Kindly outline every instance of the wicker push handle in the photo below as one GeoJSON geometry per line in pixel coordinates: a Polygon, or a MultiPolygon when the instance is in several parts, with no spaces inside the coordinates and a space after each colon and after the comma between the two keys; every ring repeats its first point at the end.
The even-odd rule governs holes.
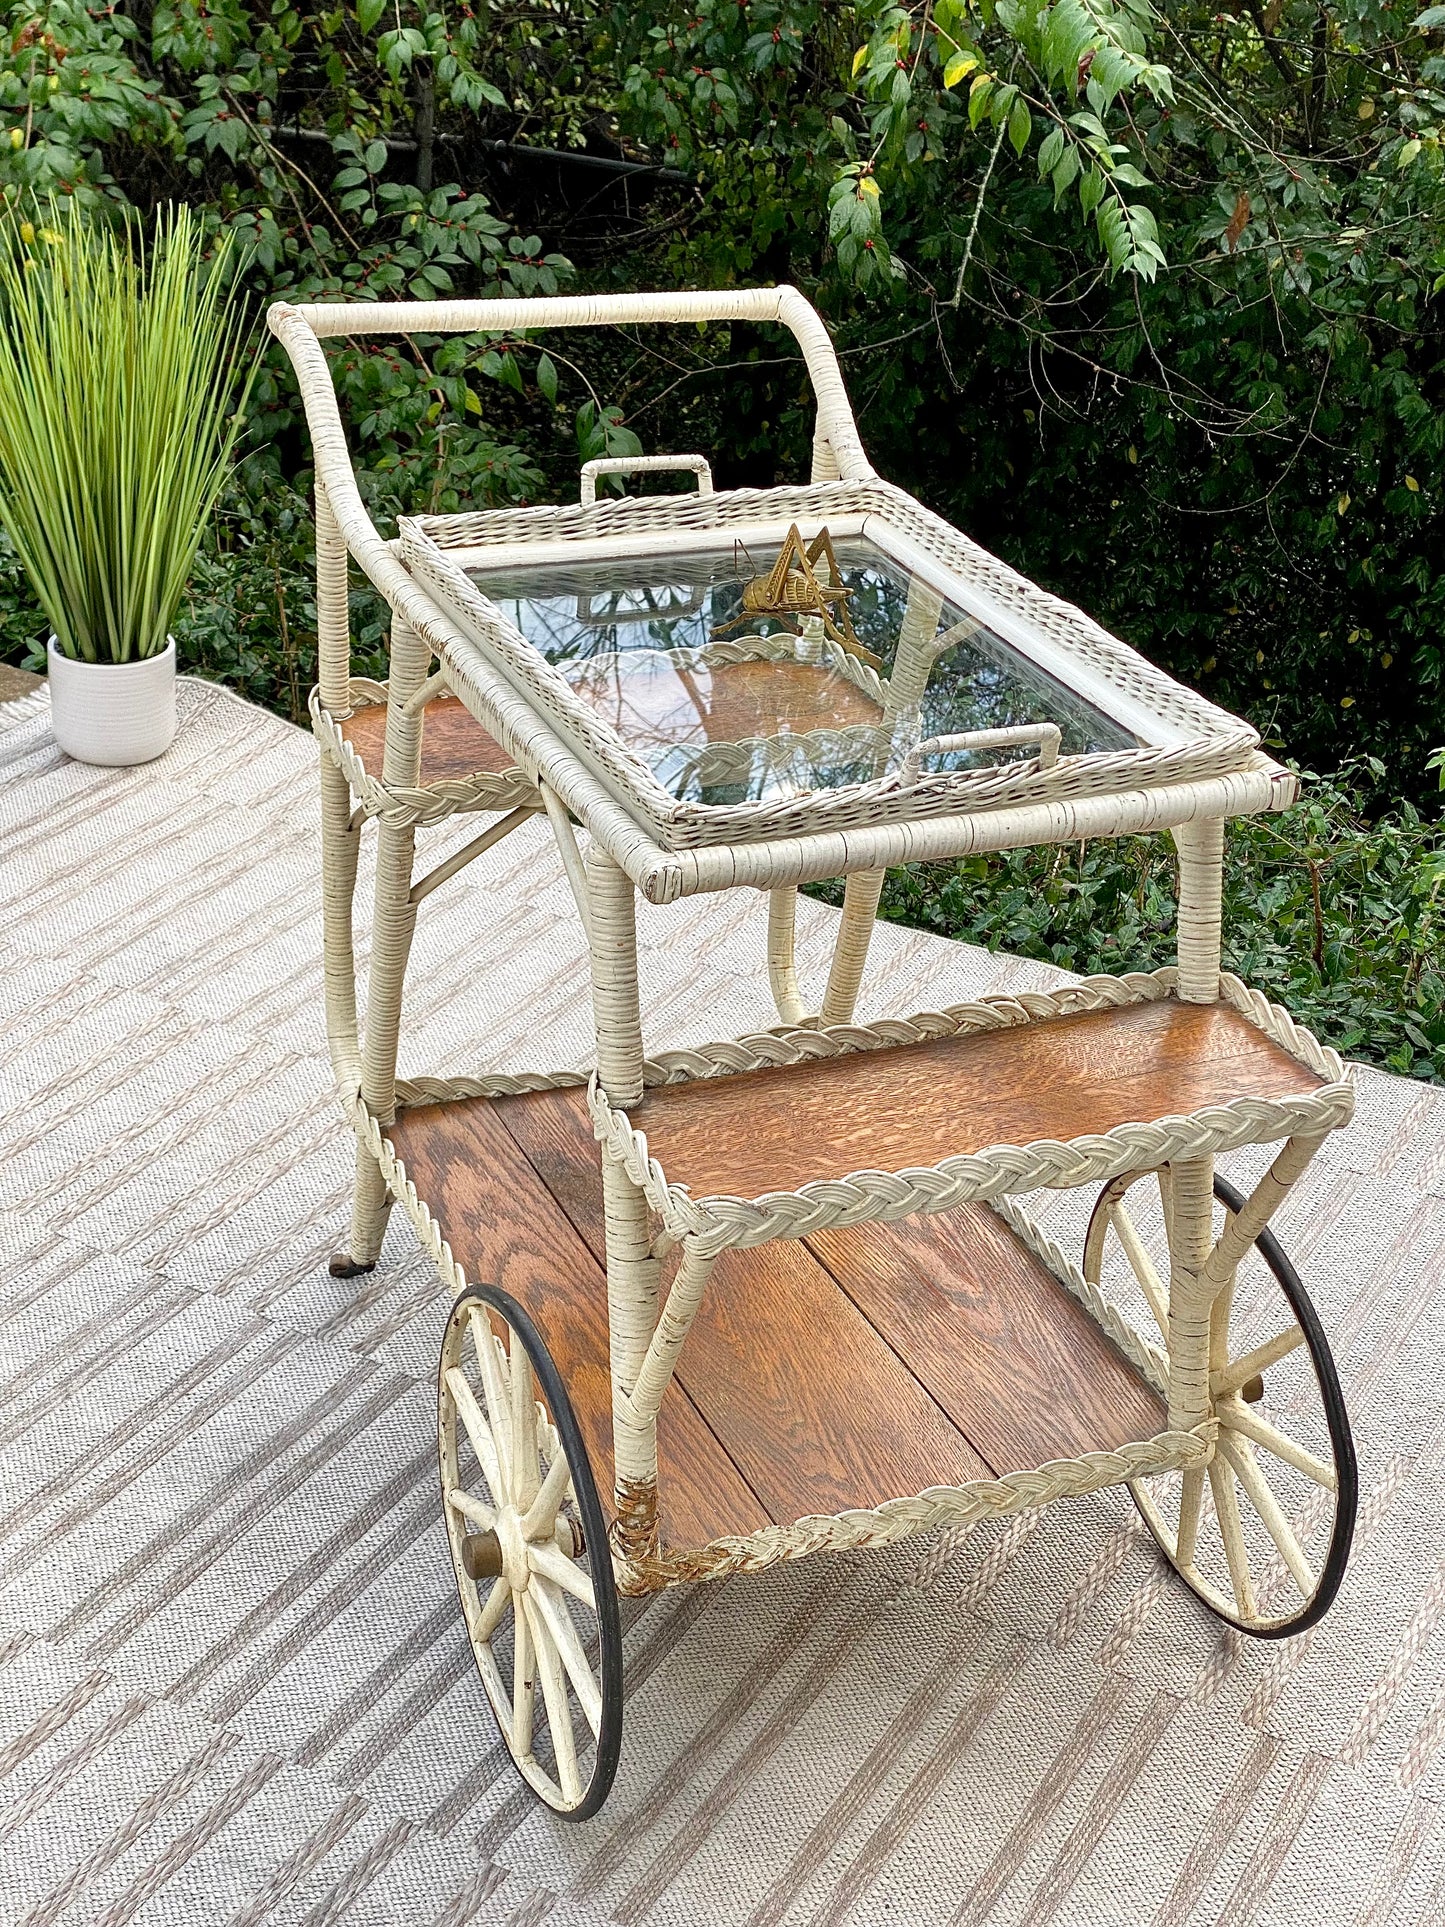
{"type": "Polygon", "coordinates": [[[359,493],[322,339],[477,332],[509,333],[534,328],[696,323],[717,320],[782,323],[794,334],[808,371],[817,403],[812,480],[870,481],[876,475],[864,452],[831,340],[821,318],[799,291],[787,286],[753,289],[414,303],[274,303],[267,322],[292,361],[311,433],[317,486],[319,680],[326,706],[343,714],[349,701],[350,645],[345,563],[349,551],[397,615],[425,639],[438,641],[435,609],[374,526],[359,493]]]}
{"type": "Polygon", "coordinates": [[[595,458],[585,463],[581,470],[580,501],[585,506],[591,506],[596,500],[596,479],[601,476],[647,472],[689,471],[696,475],[698,495],[708,496],[714,492],[711,469],[707,459],[698,454],[595,458]]]}

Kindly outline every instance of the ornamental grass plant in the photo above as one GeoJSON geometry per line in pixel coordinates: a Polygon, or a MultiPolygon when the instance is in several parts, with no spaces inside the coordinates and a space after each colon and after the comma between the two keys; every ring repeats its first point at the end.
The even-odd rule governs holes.
{"type": "Polygon", "coordinates": [[[224,234],[208,258],[202,220],[185,205],[162,210],[143,234],[137,216],[125,215],[112,225],[73,202],[11,210],[0,222],[0,519],[63,655],[93,663],[125,663],[163,652],[207,522],[228,477],[250,383],[244,314],[236,294],[231,241],[224,234]]]}

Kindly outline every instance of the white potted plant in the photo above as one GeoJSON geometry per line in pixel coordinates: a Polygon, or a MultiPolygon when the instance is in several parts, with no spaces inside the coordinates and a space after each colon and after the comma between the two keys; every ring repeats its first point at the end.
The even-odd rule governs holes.
{"type": "Polygon", "coordinates": [[[51,629],[48,658],[54,732],[61,748],[77,760],[110,766],[144,763],[162,754],[174,739],[176,651],[170,630],[209,515],[227,478],[250,377],[242,378],[244,327],[223,235],[208,260],[199,218],[183,205],[160,212],[145,239],[134,216],[108,226],[73,203],[10,212],[0,224],[0,519],[51,629]]]}

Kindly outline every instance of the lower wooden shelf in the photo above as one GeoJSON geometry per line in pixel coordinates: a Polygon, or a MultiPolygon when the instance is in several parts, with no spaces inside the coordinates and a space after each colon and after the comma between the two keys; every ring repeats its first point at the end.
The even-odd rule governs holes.
{"type": "MultiPolygon", "coordinates": [[[[515,769],[515,760],[480,725],[457,697],[445,696],[432,700],[424,709],[420,782],[422,786],[482,773],[499,775],[515,769]]],[[[369,703],[338,723],[342,734],[374,777],[380,778],[383,765],[387,710],[386,703],[369,703]]]]}
{"type": "MultiPolygon", "coordinates": [[[[673,1550],[815,1513],[827,1514],[1148,1437],[1165,1428],[1163,1406],[1044,1267],[987,1206],[969,1206],[938,1216],[834,1231],[809,1239],[722,1255],[659,1420],[660,1488],[665,1543],[673,1550]]],[[[577,1410],[604,1500],[611,1494],[613,1467],[599,1156],[579,1089],[421,1107],[404,1112],[389,1136],[468,1276],[498,1284],[524,1304],[544,1333],[577,1410]]]]}

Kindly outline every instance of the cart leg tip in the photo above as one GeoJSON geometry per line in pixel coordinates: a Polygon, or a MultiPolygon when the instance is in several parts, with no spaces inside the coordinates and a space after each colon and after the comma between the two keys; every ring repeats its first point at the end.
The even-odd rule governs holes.
{"type": "Polygon", "coordinates": [[[356,1261],[347,1252],[339,1252],[330,1259],[328,1267],[329,1275],[337,1279],[350,1279],[364,1275],[374,1270],[376,1261],[356,1261]]]}

